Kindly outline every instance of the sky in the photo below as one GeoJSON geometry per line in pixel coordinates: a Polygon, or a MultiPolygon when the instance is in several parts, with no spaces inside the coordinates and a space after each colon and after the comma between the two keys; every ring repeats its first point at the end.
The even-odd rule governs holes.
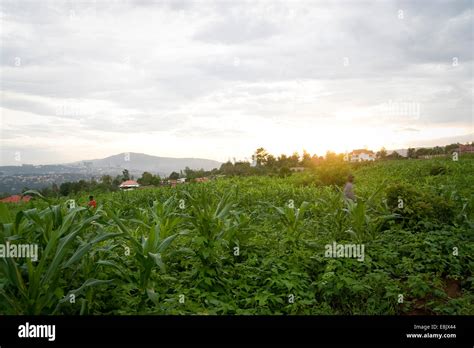
{"type": "Polygon", "coordinates": [[[158,156],[207,158],[220,161],[248,159],[259,146],[276,155],[305,151],[322,155],[327,151],[345,152],[357,148],[386,149],[440,145],[474,140],[473,115],[473,3],[469,1],[228,1],[138,1],[114,0],[50,1],[0,0],[0,165],[67,163],[80,160],[100,158],[124,152],[140,152],[158,156]]]}

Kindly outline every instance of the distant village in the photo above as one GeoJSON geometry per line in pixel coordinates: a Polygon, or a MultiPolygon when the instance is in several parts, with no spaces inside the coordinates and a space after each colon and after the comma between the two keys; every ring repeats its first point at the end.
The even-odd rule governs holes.
{"type": "MultiPolygon", "coordinates": [[[[125,168],[121,175],[112,176],[105,174],[64,173],[32,174],[12,174],[6,175],[0,172],[0,202],[24,202],[29,200],[27,196],[13,195],[32,189],[38,190],[45,195],[66,195],[83,191],[109,191],[120,190],[127,191],[150,187],[169,186],[173,187],[187,183],[202,183],[228,176],[251,175],[276,175],[285,176],[295,172],[301,172],[325,162],[336,160],[352,163],[402,159],[427,159],[450,156],[454,153],[461,155],[474,153],[474,143],[466,144],[457,143],[445,146],[439,146],[428,148],[410,148],[398,151],[388,151],[383,148],[376,152],[369,149],[356,149],[348,153],[340,154],[329,152],[324,156],[309,155],[305,150],[301,156],[296,152],[289,156],[283,154],[277,157],[270,154],[263,148],[258,148],[252,157],[252,161],[229,161],[210,171],[201,170],[193,170],[187,167],[179,173],[173,172],[168,176],[163,178],[158,175],[145,171],[137,180],[125,168]]],[[[27,170],[32,170],[32,165],[24,164],[27,170]]],[[[12,167],[7,167],[10,172],[12,167]]]]}

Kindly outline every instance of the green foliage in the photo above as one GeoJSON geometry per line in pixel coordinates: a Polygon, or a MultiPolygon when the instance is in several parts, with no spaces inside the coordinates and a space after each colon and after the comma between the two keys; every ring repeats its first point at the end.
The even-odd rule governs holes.
{"type": "Polygon", "coordinates": [[[447,170],[445,166],[441,165],[433,165],[430,170],[430,175],[434,175],[432,176],[439,175],[445,175],[447,170]]]}
{"type": "Polygon", "coordinates": [[[424,223],[427,220],[433,220],[439,223],[444,223],[451,224],[456,216],[455,211],[455,205],[450,198],[444,197],[418,189],[410,184],[400,184],[392,184],[387,189],[387,203],[394,213],[400,216],[402,225],[412,227],[416,229],[422,229],[426,227],[424,223]]]}
{"type": "MultiPolygon", "coordinates": [[[[107,239],[115,237],[119,234],[107,233],[98,226],[93,224],[101,219],[100,213],[93,215],[88,215],[85,208],[76,208],[65,213],[65,209],[59,206],[52,206],[41,211],[34,209],[18,212],[14,222],[0,224],[0,244],[13,243],[36,244],[41,251],[37,261],[28,258],[24,259],[2,258],[0,264],[2,273],[5,277],[6,281],[0,292],[4,297],[11,313],[36,315],[56,312],[63,301],[64,289],[70,284],[74,283],[72,273],[68,271],[74,267],[76,272],[80,272],[80,261],[93,246],[107,239]],[[94,233],[85,235],[86,230],[94,230],[94,233]],[[82,241],[78,241],[81,235],[86,239],[82,241]]],[[[89,278],[94,275],[84,272],[79,279],[84,279],[81,287],[84,288],[109,282],[93,281],[89,278]]]]}
{"type": "MultiPolygon", "coordinates": [[[[0,258],[0,310],[2,314],[234,314],[238,315],[319,314],[411,314],[421,310],[431,314],[473,314],[474,218],[474,159],[464,156],[457,162],[448,160],[391,160],[350,165],[334,155],[330,161],[317,161],[305,154],[306,161],[314,162],[313,168],[289,177],[249,175],[277,160],[260,152],[261,167],[249,169],[243,165],[232,166],[232,171],[243,170],[248,176],[232,176],[204,183],[191,183],[174,187],[151,187],[135,191],[98,193],[94,195],[98,205],[97,209],[85,209],[88,194],[71,194],[67,197],[45,197],[33,192],[34,198],[31,202],[11,205],[0,204],[0,242],[38,244],[39,257],[37,262],[24,258],[0,258]],[[325,257],[324,246],[335,242],[342,244],[364,244],[365,259],[325,257]],[[341,189],[350,171],[355,176],[354,189],[358,199],[354,202],[344,200],[341,189]],[[448,296],[447,281],[456,281],[460,291],[448,296]],[[76,209],[69,210],[66,205],[68,199],[76,200],[76,209]],[[397,303],[400,293],[404,296],[404,304],[397,303]]],[[[281,156],[280,160],[290,164],[296,157],[281,156]]],[[[104,178],[104,184],[113,182],[112,178],[104,178]]]]}
{"type": "Polygon", "coordinates": [[[279,171],[280,178],[281,177],[287,177],[291,175],[292,174],[291,170],[287,167],[282,167],[279,171]]]}
{"type": "Polygon", "coordinates": [[[343,186],[347,179],[350,172],[350,168],[348,164],[344,162],[340,161],[335,161],[335,162],[320,166],[316,170],[316,172],[320,182],[324,185],[328,185],[343,186]]]}

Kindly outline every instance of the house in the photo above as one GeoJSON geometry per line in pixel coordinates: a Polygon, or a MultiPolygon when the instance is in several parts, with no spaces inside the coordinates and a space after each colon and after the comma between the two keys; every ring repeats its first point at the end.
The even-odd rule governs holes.
{"type": "Polygon", "coordinates": [[[351,154],[349,154],[350,161],[353,162],[372,161],[374,161],[376,157],[373,151],[364,149],[356,149],[358,150],[353,150],[351,154]]]}
{"type": "Polygon", "coordinates": [[[120,189],[125,190],[132,190],[140,187],[140,186],[136,181],[132,180],[128,180],[126,181],[121,183],[119,187],[120,189]]]}
{"type": "Polygon", "coordinates": [[[455,148],[455,152],[458,152],[459,154],[466,153],[474,153],[474,147],[470,145],[467,145],[459,144],[459,146],[456,150],[455,148]]]}
{"type": "Polygon", "coordinates": [[[30,202],[28,201],[30,201],[32,197],[30,196],[29,196],[14,195],[10,196],[0,200],[0,202],[9,203],[30,202]]]}
{"type": "Polygon", "coordinates": [[[186,182],[186,178],[179,178],[178,180],[177,178],[177,183],[180,184],[185,183],[186,182]]]}

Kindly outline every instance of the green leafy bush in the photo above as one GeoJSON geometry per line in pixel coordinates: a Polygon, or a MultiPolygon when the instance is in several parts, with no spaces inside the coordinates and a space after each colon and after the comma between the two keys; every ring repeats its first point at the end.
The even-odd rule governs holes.
{"type": "Polygon", "coordinates": [[[439,165],[433,165],[430,170],[430,175],[435,176],[439,175],[443,175],[446,174],[447,170],[446,166],[441,165],[437,164],[439,165]]]}
{"type": "Polygon", "coordinates": [[[320,182],[324,185],[330,185],[343,186],[347,180],[348,176],[350,173],[350,168],[346,163],[342,162],[333,162],[335,163],[330,163],[319,166],[316,170],[317,175],[320,182]]]}
{"type": "Polygon", "coordinates": [[[386,195],[387,203],[391,210],[399,216],[403,226],[413,227],[418,229],[425,228],[424,222],[432,221],[438,223],[442,223],[451,224],[456,216],[454,203],[448,198],[437,195],[428,191],[423,191],[410,184],[402,183],[389,185],[386,190],[386,195]]]}

